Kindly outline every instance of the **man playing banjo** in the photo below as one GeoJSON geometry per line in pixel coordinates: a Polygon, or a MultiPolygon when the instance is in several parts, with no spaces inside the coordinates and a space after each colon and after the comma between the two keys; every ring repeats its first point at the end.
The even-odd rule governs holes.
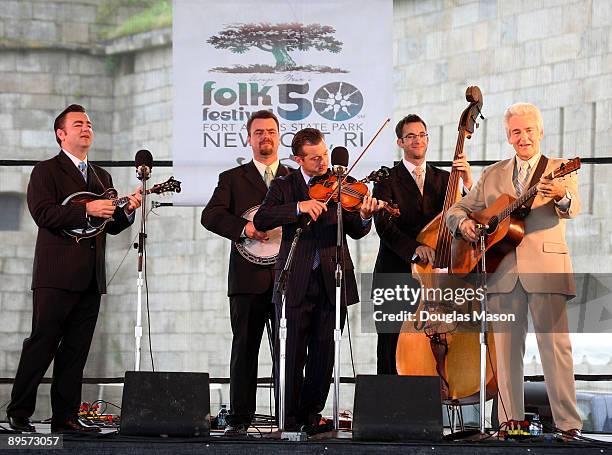
{"type": "MultiPolygon", "coordinates": [[[[228,295],[230,302],[230,318],[233,337],[230,366],[230,413],[227,418],[226,436],[245,435],[255,413],[256,401],[258,353],[266,320],[274,322],[274,307],[272,303],[272,294],[274,279],[273,265],[268,251],[265,260],[259,260],[256,254],[245,255],[243,244],[255,245],[254,251],[258,251],[257,245],[266,246],[268,234],[255,229],[252,222],[246,219],[246,213],[253,214],[256,210],[250,210],[262,203],[272,178],[288,174],[289,170],[278,162],[278,149],[280,141],[278,118],[270,111],[262,110],[253,113],[247,122],[248,142],[252,149],[254,160],[219,174],[218,184],[202,214],[201,223],[208,230],[233,241],[230,256],[228,276],[228,295]]],[[[267,250],[274,249],[274,245],[268,245],[267,250]]],[[[274,254],[278,252],[279,243],[274,254]]]]}

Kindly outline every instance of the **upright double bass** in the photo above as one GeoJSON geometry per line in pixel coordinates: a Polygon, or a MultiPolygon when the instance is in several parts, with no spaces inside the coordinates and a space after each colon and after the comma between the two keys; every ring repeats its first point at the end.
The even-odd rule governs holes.
{"type": "MultiPolygon", "coordinates": [[[[479,365],[480,365],[479,323],[462,327],[457,324],[431,324],[419,322],[421,314],[436,304],[422,298],[415,316],[416,321],[404,321],[398,341],[396,355],[396,366],[399,375],[430,376],[440,375],[442,382],[441,398],[458,401],[478,394],[480,387],[479,365]]],[[[424,290],[457,287],[456,278],[448,274],[450,264],[452,236],[445,223],[446,212],[461,196],[459,186],[460,172],[452,168],[450,175],[442,211],[417,236],[417,242],[435,249],[435,259],[433,264],[412,263],[412,276],[418,280],[424,290]]],[[[477,86],[469,86],[466,91],[466,99],[470,104],[462,113],[458,127],[459,131],[454,156],[456,160],[463,151],[465,139],[469,139],[474,132],[483,102],[481,91],[477,86]]],[[[493,396],[497,391],[491,366],[495,365],[493,337],[491,333],[488,339],[491,355],[491,361],[487,366],[487,396],[493,396]]],[[[477,310],[472,303],[466,308],[477,310]]]]}

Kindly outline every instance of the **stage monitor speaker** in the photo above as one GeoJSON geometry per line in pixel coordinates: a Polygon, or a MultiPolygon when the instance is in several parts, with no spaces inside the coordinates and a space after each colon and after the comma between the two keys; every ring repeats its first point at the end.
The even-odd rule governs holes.
{"type": "Polygon", "coordinates": [[[434,376],[357,375],[354,399],[353,439],[358,440],[391,441],[420,440],[436,441],[442,439],[443,433],[442,407],[440,393],[440,377],[434,376]]]}
{"type": "Polygon", "coordinates": [[[156,436],[210,436],[210,404],[209,377],[208,373],[162,372],[144,372],[126,371],[123,391],[120,433],[127,435],[156,436]]]}

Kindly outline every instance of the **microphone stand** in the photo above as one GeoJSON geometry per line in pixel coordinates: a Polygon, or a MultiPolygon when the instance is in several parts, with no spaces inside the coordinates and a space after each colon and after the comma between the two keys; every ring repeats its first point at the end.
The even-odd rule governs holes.
{"type": "Polygon", "coordinates": [[[488,309],[486,255],[486,247],[487,225],[479,227],[479,244],[481,256],[481,260],[480,283],[484,292],[484,297],[481,303],[481,313],[482,317],[480,331],[480,382],[479,405],[480,420],[479,427],[481,437],[486,435],[485,418],[486,392],[486,371],[488,347],[488,328],[487,317],[488,309]]]}
{"type": "Polygon", "coordinates": [[[137,309],[135,331],[135,358],[134,371],[140,371],[141,357],[142,320],[142,291],[144,283],[143,272],[143,260],[146,240],[147,236],[146,231],[146,197],[147,193],[146,183],[150,175],[150,168],[144,165],[137,168],[137,178],[142,181],[141,202],[141,216],[140,229],[137,246],[138,252],[137,267],[138,271],[137,286],[137,309]]]}
{"type": "Polygon", "coordinates": [[[338,191],[337,216],[337,232],[336,255],[335,288],[335,318],[334,341],[334,383],[333,406],[333,423],[334,431],[339,431],[339,405],[340,383],[341,325],[341,290],[343,274],[342,263],[343,230],[342,207],[341,199],[342,193],[342,171],[337,172],[338,191]]]}
{"type": "Polygon", "coordinates": [[[286,305],[286,291],[287,281],[291,272],[296,248],[303,229],[302,227],[297,227],[284,267],[280,275],[276,292],[281,292],[281,316],[279,322],[279,372],[278,376],[279,380],[279,422],[278,429],[281,439],[287,439],[291,441],[303,441],[307,439],[305,432],[285,432],[286,405],[286,354],[287,332],[286,305]]]}
{"type": "Polygon", "coordinates": [[[336,172],[338,185],[337,189],[338,199],[336,213],[337,211],[337,231],[336,254],[335,285],[335,317],[334,340],[334,373],[333,380],[334,384],[333,403],[333,430],[329,431],[313,436],[312,439],[318,440],[330,438],[345,438],[340,429],[339,421],[340,373],[341,339],[341,335],[342,282],[343,278],[342,250],[344,238],[343,229],[342,206],[341,200],[342,190],[342,185],[346,177],[343,178],[344,172],[343,167],[336,172]]]}

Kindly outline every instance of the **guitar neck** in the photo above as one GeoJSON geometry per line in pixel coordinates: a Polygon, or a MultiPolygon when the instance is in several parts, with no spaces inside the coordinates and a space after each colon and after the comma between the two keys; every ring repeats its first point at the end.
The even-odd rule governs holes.
{"type": "Polygon", "coordinates": [[[537,184],[534,184],[524,193],[511,204],[509,205],[498,215],[499,221],[503,220],[512,214],[512,213],[523,205],[537,194],[537,184]]]}
{"type": "MultiPolygon", "coordinates": [[[[129,202],[129,198],[128,196],[124,196],[119,198],[113,199],[113,205],[121,207],[120,206],[124,205],[129,202]]],[[[152,193],[154,189],[152,188],[147,190],[143,193],[148,194],[152,193]]]]}

